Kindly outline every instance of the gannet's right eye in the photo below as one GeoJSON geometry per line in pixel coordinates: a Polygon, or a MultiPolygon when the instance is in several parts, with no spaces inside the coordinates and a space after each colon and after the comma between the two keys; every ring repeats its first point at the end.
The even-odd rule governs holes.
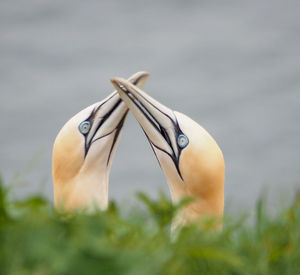
{"type": "Polygon", "coordinates": [[[177,139],[178,146],[183,149],[184,148],[188,145],[189,141],[188,137],[186,135],[182,134],[180,134],[177,139]]]}
{"type": "Polygon", "coordinates": [[[84,122],[80,123],[79,127],[79,131],[83,134],[85,135],[86,134],[89,132],[91,125],[89,121],[82,121],[84,122]]]}

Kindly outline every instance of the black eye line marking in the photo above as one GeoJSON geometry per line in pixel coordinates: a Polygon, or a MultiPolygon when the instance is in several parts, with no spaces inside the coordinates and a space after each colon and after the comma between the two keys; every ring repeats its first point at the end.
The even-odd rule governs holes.
{"type": "MultiPolygon", "coordinates": [[[[139,109],[148,120],[159,133],[163,136],[166,141],[170,146],[172,148],[174,155],[175,153],[172,147],[171,142],[165,128],[161,126],[157,120],[155,118],[141,102],[132,94],[126,90],[124,86],[121,86],[124,88],[121,88],[128,96],[131,100],[139,109]]],[[[175,126],[175,124],[171,117],[165,113],[160,110],[150,103],[153,106],[160,112],[166,116],[167,117],[168,117],[172,124],[175,126]]]]}
{"type": "MultiPolygon", "coordinates": [[[[120,104],[122,102],[120,98],[116,103],[111,109],[110,111],[105,114],[100,122],[97,126],[94,132],[94,133],[90,139],[89,143],[88,147],[89,145],[89,148],[92,143],[93,138],[97,132],[104,123],[110,116],[120,104]]],[[[99,110],[98,107],[97,109],[99,110]]]]}
{"type": "MultiPolygon", "coordinates": [[[[151,146],[157,159],[158,159],[158,158],[153,148],[154,147],[160,150],[168,155],[172,160],[180,177],[183,182],[183,178],[181,172],[179,168],[179,161],[181,153],[181,151],[185,148],[180,148],[177,142],[177,138],[180,134],[184,134],[180,128],[176,117],[174,113],[173,113],[176,120],[175,123],[173,120],[169,115],[163,112],[145,98],[144,97],[142,98],[161,113],[168,117],[173,125],[176,138],[176,145],[178,149],[178,156],[176,156],[175,152],[165,128],[163,128],[155,118],[139,100],[122,85],[118,84],[121,90],[126,93],[128,97],[139,109],[148,120],[158,132],[159,132],[169,145],[172,151],[172,155],[163,149],[153,143],[145,132],[143,128],[142,126],[142,128],[149,142],[152,146],[151,146]]],[[[161,166],[159,159],[158,161],[160,166],[161,166]]]]}
{"type": "MultiPolygon", "coordinates": [[[[87,121],[91,122],[90,123],[90,128],[88,132],[86,133],[79,132],[84,136],[84,143],[85,151],[84,158],[86,157],[88,150],[87,137],[92,127],[94,119],[95,111],[96,109],[94,108],[89,117],[82,122],[87,121]]],[[[82,123],[81,121],[80,125],[82,123]]]]}
{"type": "MultiPolygon", "coordinates": [[[[85,153],[84,158],[86,158],[86,156],[90,147],[93,142],[108,135],[112,133],[115,129],[109,133],[96,139],[97,140],[92,141],[95,135],[101,126],[105,121],[112,113],[118,106],[122,101],[120,98],[117,102],[107,114],[103,117],[101,121],[98,125],[94,133],[89,142],[87,141],[87,137],[89,133],[89,130],[88,132],[84,134],[82,132],[82,134],[85,138],[85,153]]],[[[115,96],[119,94],[116,90],[115,92],[113,92],[111,96],[110,96],[96,108],[94,108],[89,117],[85,120],[83,121],[89,121],[90,123],[90,128],[91,130],[94,122],[94,119],[96,114],[104,104],[115,96]]],[[[142,75],[132,82],[135,86],[143,77],[142,75]]],[[[124,124],[124,121],[128,112],[129,111],[127,111],[125,116],[122,119],[124,124]]],[[[123,124],[121,124],[119,132],[118,130],[118,136],[121,129],[123,124]]],[[[116,129],[119,127],[120,123],[119,123],[116,129]]],[[[114,143],[116,142],[115,140],[114,143]]]]}
{"type": "MultiPolygon", "coordinates": [[[[112,145],[110,149],[109,156],[107,161],[107,165],[108,165],[111,157],[112,152],[117,141],[119,135],[121,131],[124,124],[124,122],[129,111],[130,110],[127,110],[121,119],[118,125],[117,126],[111,133],[116,130],[113,141],[112,145]]],[[[144,77],[142,76],[141,76],[137,78],[133,83],[135,85],[144,77]]],[[[120,104],[122,100],[120,98],[120,104]]],[[[117,91],[116,94],[118,94],[117,91]]]]}
{"type": "MultiPolygon", "coordinates": [[[[146,135],[151,145],[161,151],[167,154],[172,160],[173,161],[179,176],[182,180],[183,181],[184,181],[179,167],[179,162],[181,154],[181,151],[185,148],[180,148],[176,141],[176,145],[178,148],[178,156],[176,156],[176,155],[171,144],[170,143],[170,147],[172,150],[172,154],[169,153],[163,149],[153,143],[147,135],[146,135]]],[[[177,136],[184,133],[180,129],[176,116],[174,115],[176,119],[176,120],[175,124],[172,120],[172,122],[174,126],[175,135],[177,136]]],[[[157,156],[156,157],[158,160],[157,156]]],[[[155,154],[156,156],[156,153],[155,154]]]]}
{"type": "Polygon", "coordinates": [[[97,141],[98,140],[99,140],[109,135],[115,131],[115,129],[112,130],[112,131],[104,135],[99,137],[91,142],[91,144],[97,141]]]}
{"type": "Polygon", "coordinates": [[[110,96],[96,108],[94,110],[91,115],[93,115],[94,116],[104,104],[118,94],[119,93],[115,92],[114,93],[113,92],[111,96],[110,96]]]}
{"type": "MultiPolygon", "coordinates": [[[[110,111],[106,113],[97,126],[89,141],[87,139],[89,132],[85,134],[83,134],[85,138],[85,153],[84,157],[85,159],[87,155],[90,147],[93,142],[93,138],[96,134],[100,128],[109,117],[115,110],[120,104],[122,101],[120,98],[115,104],[110,110],[110,111]]],[[[100,106],[101,106],[114,96],[113,94],[113,96],[109,98],[104,102],[101,105],[94,109],[93,110],[90,116],[84,121],[90,121],[91,125],[91,129],[92,127],[95,116],[100,109],[100,106]]],[[[97,140],[110,134],[109,132],[108,134],[96,139],[97,140]]],[[[111,134],[113,132],[112,130],[111,134]]]]}
{"type": "Polygon", "coordinates": [[[111,156],[113,149],[117,141],[119,135],[121,131],[124,124],[125,119],[129,111],[128,109],[125,114],[123,116],[116,128],[114,129],[115,133],[112,145],[111,146],[107,162],[107,166],[108,166],[111,156]]]}
{"type": "MultiPolygon", "coordinates": [[[[169,118],[172,123],[174,124],[173,119],[167,114],[163,112],[156,106],[146,98],[142,95],[140,94],[141,97],[148,103],[153,107],[158,110],[158,111],[162,113],[169,118]]],[[[129,94],[128,93],[132,94],[125,88],[125,91],[124,88],[122,89],[125,93],[129,94]]]]}
{"type": "MultiPolygon", "coordinates": [[[[176,168],[178,174],[182,180],[183,181],[184,181],[180,170],[179,167],[179,157],[177,157],[174,155],[169,153],[163,149],[156,145],[148,138],[149,141],[152,146],[165,153],[171,158],[176,168]]],[[[156,157],[157,159],[157,156],[156,157]]]]}
{"type": "Polygon", "coordinates": [[[150,139],[143,128],[141,124],[140,123],[141,128],[143,131],[150,144],[150,146],[158,162],[161,169],[162,169],[161,162],[160,164],[159,158],[158,158],[153,146],[152,147],[152,143],[150,139]]]}

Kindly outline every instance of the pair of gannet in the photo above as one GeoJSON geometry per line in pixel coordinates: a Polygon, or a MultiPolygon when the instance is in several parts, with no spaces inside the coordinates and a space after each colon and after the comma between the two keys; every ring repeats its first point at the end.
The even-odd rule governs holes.
{"type": "Polygon", "coordinates": [[[190,118],[183,114],[172,110],[155,100],[140,89],[145,83],[150,74],[140,71],[127,80],[120,78],[111,79],[112,84],[117,90],[104,100],[88,107],[77,114],[66,123],[59,133],[55,141],[53,151],[53,177],[55,206],[70,210],[75,208],[92,210],[96,208],[106,209],[108,204],[108,185],[110,170],[114,155],[127,114],[129,109],[141,126],[146,135],[167,180],[173,201],[177,202],[185,197],[194,197],[193,201],[182,209],[176,218],[173,226],[182,225],[198,219],[203,216],[214,216],[222,219],[224,204],[224,161],[222,153],[216,142],[206,130],[190,118]]]}

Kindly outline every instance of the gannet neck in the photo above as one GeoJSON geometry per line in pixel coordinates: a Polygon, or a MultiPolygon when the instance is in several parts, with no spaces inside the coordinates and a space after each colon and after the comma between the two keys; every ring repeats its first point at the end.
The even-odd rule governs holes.
{"type": "Polygon", "coordinates": [[[198,139],[197,143],[193,141],[193,135],[189,135],[191,144],[196,144],[198,146],[191,146],[181,153],[179,161],[179,168],[181,175],[179,174],[175,165],[165,153],[155,148],[154,149],[168,184],[171,195],[172,201],[176,203],[185,198],[190,198],[193,200],[179,212],[172,226],[174,228],[180,225],[184,225],[197,220],[203,217],[213,217],[221,220],[224,209],[224,161],[222,153],[220,149],[210,135],[199,125],[194,125],[193,129],[201,130],[201,136],[203,140],[198,139]]]}
{"type": "Polygon", "coordinates": [[[90,212],[96,210],[105,210],[108,205],[108,193],[109,175],[109,171],[104,171],[102,174],[99,170],[99,173],[81,173],[74,178],[69,182],[57,183],[58,188],[54,187],[54,201],[56,208],[61,209],[61,208],[66,211],[74,210],[78,209],[90,212]]]}
{"type": "Polygon", "coordinates": [[[208,132],[197,123],[185,115],[181,113],[174,111],[174,115],[180,127],[181,131],[187,135],[189,139],[189,144],[180,153],[178,160],[178,166],[171,160],[170,156],[163,151],[153,146],[155,153],[166,178],[170,190],[172,201],[176,203],[185,198],[190,198],[193,200],[179,212],[172,224],[172,230],[181,225],[188,224],[207,217],[213,217],[216,221],[217,228],[220,228],[224,210],[224,176],[225,166],[222,152],[216,142],[208,132]]]}
{"type": "Polygon", "coordinates": [[[181,199],[187,197],[192,197],[193,201],[182,209],[175,222],[176,225],[183,224],[199,219],[204,216],[213,216],[217,218],[221,218],[223,214],[224,202],[224,171],[225,167],[222,152],[216,142],[208,132],[197,123],[187,116],[178,112],[172,110],[158,102],[136,86],[121,78],[115,78],[111,80],[121,97],[135,117],[143,129],[165,175],[170,189],[172,200],[176,202],[181,199]]]}

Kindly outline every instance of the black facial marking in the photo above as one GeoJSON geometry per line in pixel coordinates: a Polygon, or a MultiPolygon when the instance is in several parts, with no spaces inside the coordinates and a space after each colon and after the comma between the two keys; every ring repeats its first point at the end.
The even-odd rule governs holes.
{"type": "MultiPolygon", "coordinates": [[[[104,123],[120,104],[122,101],[120,98],[107,114],[101,119],[89,141],[88,140],[88,136],[89,132],[84,134],[83,132],[82,134],[85,139],[85,152],[84,157],[85,159],[87,155],[90,147],[92,143],[111,134],[112,132],[116,130],[111,150],[110,149],[109,157],[107,163],[108,165],[110,159],[113,148],[114,147],[121,130],[125,120],[127,113],[128,115],[128,110],[126,113],[122,118],[118,125],[115,129],[108,133],[94,140],[93,139],[97,132],[104,123]]],[[[103,102],[96,108],[95,107],[89,116],[85,121],[89,121],[92,129],[96,114],[105,103],[115,96],[119,94],[115,91],[114,93],[103,102]]],[[[135,86],[144,76],[145,75],[142,75],[136,79],[132,82],[135,86]]]]}
{"type": "MultiPolygon", "coordinates": [[[[84,157],[85,159],[87,155],[90,147],[92,143],[112,133],[113,131],[105,135],[100,137],[95,140],[93,140],[94,137],[100,128],[120,104],[122,101],[120,98],[111,109],[105,115],[98,124],[92,135],[88,141],[88,134],[90,133],[83,134],[83,135],[85,139],[85,153],[84,157]]],[[[85,121],[89,121],[91,124],[91,130],[93,125],[95,117],[97,113],[100,109],[100,107],[104,104],[115,95],[115,94],[110,97],[104,102],[96,108],[94,108],[90,115],[85,121]]]]}
{"type": "Polygon", "coordinates": [[[117,140],[119,135],[121,131],[126,117],[128,113],[128,109],[120,121],[115,130],[116,131],[114,137],[113,142],[110,149],[109,156],[107,162],[107,166],[109,163],[112,152],[117,140]]]}
{"type": "Polygon", "coordinates": [[[171,149],[172,153],[171,154],[158,146],[152,142],[144,130],[143,130],[151,146],[158,161],[160,166],[161,165],[157,156],[155,152],[154,147],[159,150],[167,154],[173,161],[179,176],[183,180],[179,166],[179,161],[181,153],[184,148],[179,147],[177,142],[177,138],[180,134],[184,134],[180,128],[176,117],[174,113],[175,121],[167,114],[162,111],[155,106],[150,101],[143,97],[144,100],[168,118],[171,122],[173,126],[173,130],[176,138],[176,143],[174,146],[177,146],[178,155],[176,155],[175,151],[168,134],[166,129],[160,125],[158,121],[155,118],[141,102],[131,93],[123,85],[119,85],[120,89],[127,94],[128,98],[132,101],[143,114],[152,125],[155,130],[158,131],[165,140],[169,145],[171,149]]]}

